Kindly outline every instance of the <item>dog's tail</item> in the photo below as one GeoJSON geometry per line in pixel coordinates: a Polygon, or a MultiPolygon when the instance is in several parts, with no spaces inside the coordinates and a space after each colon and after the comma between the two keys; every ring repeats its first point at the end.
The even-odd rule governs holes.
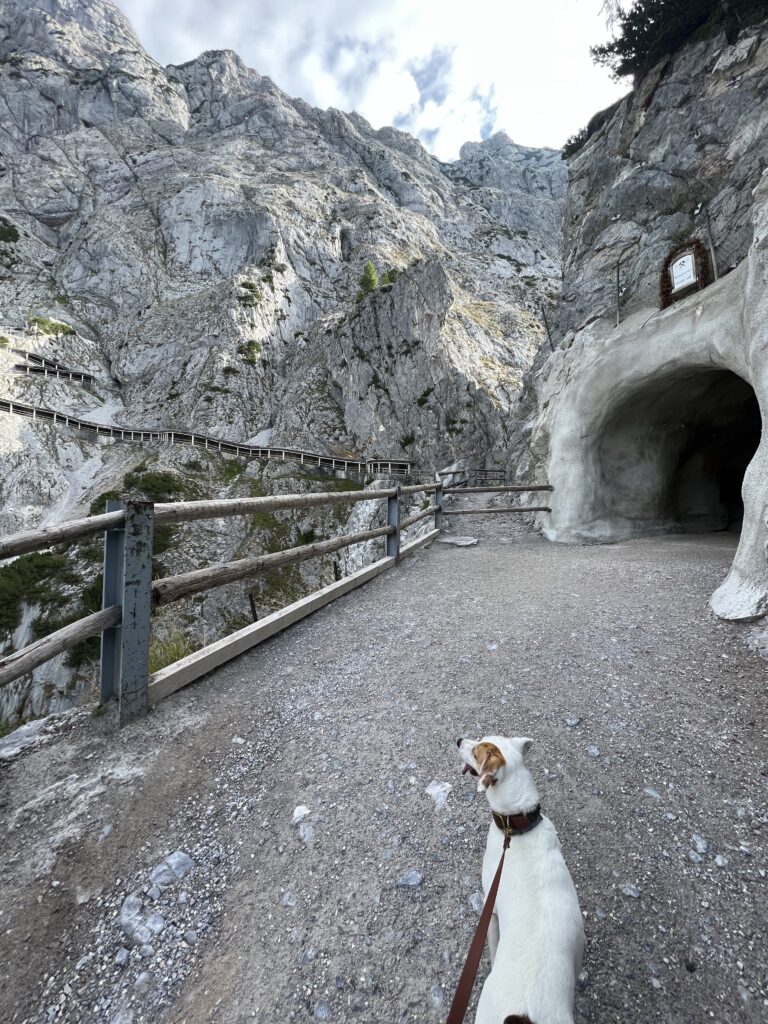
{"type": "Polygon", "coordinates": [[[513,1014],[506,1017],[503,1024],[533,1024],[533,1023],[528,1016],[513,1014]]]}

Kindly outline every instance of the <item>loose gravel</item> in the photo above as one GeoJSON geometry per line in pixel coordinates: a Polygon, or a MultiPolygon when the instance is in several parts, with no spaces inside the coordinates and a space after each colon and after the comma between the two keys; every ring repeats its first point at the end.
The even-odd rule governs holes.
{"type": "Polygon", "coordinates": [[[589,943],[576,997],[578,1022],[739,1023],[768,1020],[766,900],[766,813],[768,732],[764,659],[745,642],[747,629],[714,620],[705,604],[734,554],[732,537],[661,538],[599,548],[547,545],[509,517],[455,519],[479,544],[463,548],[434,544],[386,574],[161,705],[147,720],[118,732],[112,718],[77,715],[42,746],[20,754],[5,765],[2,798],[8,839],[0,868],[3,980],[0,1019],[16,1022],[240,1024],[246,1021],[442,1021],[481,907],[480,868],[488,819],[486,801],[460,773],[453,737],[499,731],[534,736],[530,764],[578,888],[589,943]]]}

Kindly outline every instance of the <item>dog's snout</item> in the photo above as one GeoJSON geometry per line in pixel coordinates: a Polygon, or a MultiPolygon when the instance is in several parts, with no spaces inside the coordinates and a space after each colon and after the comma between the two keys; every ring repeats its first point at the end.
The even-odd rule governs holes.
{"type": "Polygon", "coordinates": [[[463,738],[459,737],[456,741],[458,747],[460,747],[463,741],[463,738]]]}

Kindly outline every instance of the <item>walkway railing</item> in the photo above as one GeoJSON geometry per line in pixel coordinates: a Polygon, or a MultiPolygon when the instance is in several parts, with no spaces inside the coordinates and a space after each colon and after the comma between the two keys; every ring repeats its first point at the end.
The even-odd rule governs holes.
{"type": "Polygon", "coordinates": [[[121,724],[141,715],[165,697],[345,593],[393,567],[405,555],[438,536],[442,525],[442,483],[372,490],[271,496],[262,498],[166,503],[108,501],[106,513],[0,539],[0,560],[104,532],[103,608],[0,660],[0,687],[7,685],[87,639],[101,634],[100,693],[103,704],[114,698],[119,702],[121,724]],[[150,621],[152,609],[207,590],[251,578],[270,569],[292,565],[381,537],[386,543],[385,555],[364,568],[153,674],[149,675],[150,621]],[[267,512],[386,500],[388,524],[259,556],[248,557],[152,581],[153,525],[170,524],[267,512]],[[402,499],[421,492],[434,496],[424,509],[402,518],[402,499]],[[402,533],[421,521],[434,516],[434,528],[401,547],[402,533]]]}
{"type": "Polygon", "coordinates": [[[359,476],[388,477],[409,477],[413,465],[410,461],[381,458],[364,460],[315,454],[299,450],[268,446],[264,447],[226,441],[187,431],[143,429],[101,424],[60,413],[43,407],[31,406],[0,398],[0,411],[39,421],[47,422],[93,433],[97,436],[131,442],[161,441],[177,444],[187,444],[221,453],[255,459],[295,463],[325,470],[348,473],[359,476]]]}
{"type": "Polygon", "coordinates": [[[36,376],[51,377],[68,380],[81,384],[88,390],[92,390],[95,380],[93,376],[83,371],[74,370],[54,361],[23,349],[11,348],[11,352],[25,359],[26,363],[14,364],[14,370],[18,373],[36,376]]]}
{"type": "MultiPolygon", "coordinates": [[[[492,493],[514,493],[553,492],[553,487],[549,485],[504,485],[482,486],[466,486],[460,483],[450,487],[445,487],[445,496],[449,497],[455,494],[462,496],[469,494],[492,493]]],[[[444,508],[444,515],[448,516],[465,515],[530,513],[539,512],[549,513],[552,509],[548,506],[496,506],[481,508],[456,509],[449,506],[444,508]]]]}

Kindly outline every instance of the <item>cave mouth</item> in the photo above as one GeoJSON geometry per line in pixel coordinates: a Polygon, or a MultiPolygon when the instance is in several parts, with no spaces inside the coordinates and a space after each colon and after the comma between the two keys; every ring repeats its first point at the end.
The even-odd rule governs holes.
{"type": "Polygon", "coordinates": [[[746,381],[730,371],[702,367],[655,377],[619,399],[601,427],[597,448],[600,476],[598,495],[599,514],[623,533],[740,531],[744,513],[741,490],[744,474],[757,449],[761,437],[762,421],[754,391],[746,381]]]}

